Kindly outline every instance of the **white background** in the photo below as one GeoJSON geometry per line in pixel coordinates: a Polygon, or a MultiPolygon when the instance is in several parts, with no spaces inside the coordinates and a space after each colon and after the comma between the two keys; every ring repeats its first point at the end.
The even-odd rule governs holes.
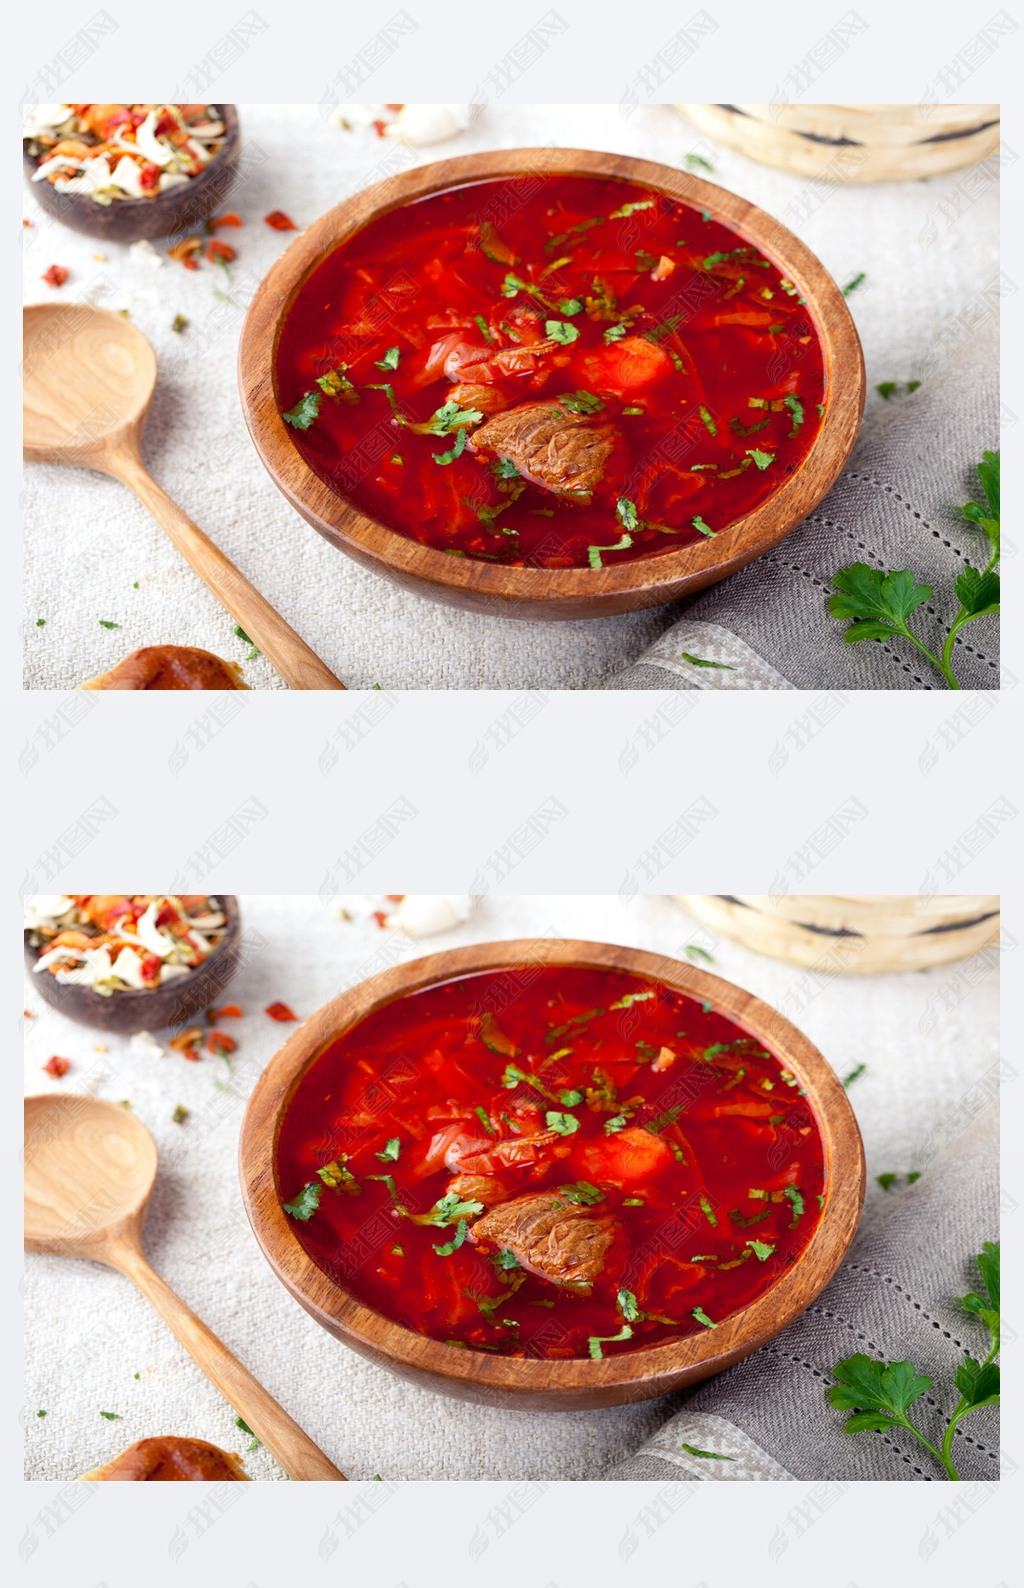
{"type": "MultiPolygon", "coordinates": [[[[358,875],[359,887],[464,887],[552,792],[568,811],[518,863],[511,886],[617,890],[630,871],[640,887],[716,891],[767,889],[778,872],[804,891],[1005,890],[1004,927],[1021,938],[1019,819],[981,826],[976,819],[1004,793],[1019,808],[1017,698],[1011,689],[972,727],[968,699],[854,697],[798,751],[811,696],[708,701],[656,738],[666,698],[554,698],[500,753],[487,734],[511,704],[497,696],[406,698],[357,741],[361,701],[264,698],[211,738],[192,702],[123,712],[110,700],[73,726],[61,697],[11,701],[11,749],[37,758],[8,784],[8,886],[13,942],[21,885],[85,888],[129,866],[162,886],[253,793],[267,810],[219,861],[207,845],[208,887],[318,891],[342,851],[401,793],[421,812],[358,875]],[[720,812],[650,878],[636,860],[700,793],[720,812]],[[869,812],[800,879],[792,857],[852,793],[869,812]],[[118,814],[83,826],[75,818],[103,796],[118,814]],[[468,763],[480,742],[490,756],[475,776],[468,763]],[[176,777],[167,763],[182,745],[189,755],[176,777]],[[339,757],[323,776],[318,763],[332,744],[339,757]]],[[[769,1582],[863,1588],[882,1582],[1008,1584],[1017,1549],[1021,1446],[1017,1399],[1007,1411],[1002,1485],[954,1490],[902,1485],[744,1490],[742,1517],[730,1492],[712,1485],[555,1485],[538,1495],[509,1485],[400,1486],[372,1513],[381,1485],[326,1492],[294,1484],[241,1492],[229,1510],[197,1512],[195,1496],[21,1484],[18,1234],[12,1218],[7,1251],[6,1550],[20,1549],[26,1583],[115,1588],[188,1582],[261,1588],[353,1580],[391,1588],[431,1588],[476,1575],[491,1584],[615,1584],[635,1578],[718,1588],[769,1582]],[[491,1540],[477,1563],[468,1551],[476,1527],[491,1540]],[[502,1505],[513,1524],[498,1536],[502,1505]]],[[[756,101],[792,96],[780,86],[843,11],[799,4],[710,7],[719,31],[657,89],[658,98],[756,101]]],[[[990,17],[989,8],[858,6],[870,29],[807,90],[810,99],[905,101],[920,98],[990,17]]],[[[591,2],[558,6],[571,31],[507,92],[521,101],[617,100],[691,14],[666,5],[614,9],[591,2]]],[[[258,8],[271,27],[217,82],[224,98],[314,101],[394,10],[363,4],[357,22],[275,4],[258,8]]],[[[412,9],[420,25],[371,84],[394,99],[473,98],[473,89],[531,26],[535,15],[492,6],[468,16],[432,4],[412,9]]],[[[210,3],[199,16],[114,11],[119,29],[60,89],[169,96],[239,17],[236,7],[210,3]]],[[[57,0],[4,55],[13,101],[43,97],[29,86],[91,13],[57,0]]],[[[1021,63],[1020,32],[983,61],[953,97],[1017,102],[1021,63]]],[[[13,694],[20,650],[13,578],[7,581],[6,679],[13,694]]],[[[12,1108],[4,1158],[9,1208],[18,1206],[19,1130],[12,1108]]],[[[1008,259],[1019,258],[1020,181],[1007,171],[1008,259]]],[[[1006,1235],[1013,1252],[1021,1188],[1016,1159],[1006,1169],[1006,1235]]],[[[19,1011],[20,956],[8,951],[10,1034],[19,1011]]],[[[1004,395],[1013,416],[1023,402],[1017,361],[1007,361],[1004,395]]],[[[1019,977],[1008,967],[1008,1031],[1020,1030],[1019,977]]],[[[9,491],[19,478],[15,414],[6,431],[9,491]]],[[[1019,643],[1011,612],[1006,662],[1020,676],[1019,643]]],[[[1006,105],[1004,140],[1020,147],[1020,118],[1006,105]]],[[[1006,1107],[1019,1142],[1021,1105],[1012,1086],[1006,1107]]],[[[1009,300],[1007,318],[1020,346],[1018,299],[1009,300]]],[[[7,259],[14,292],[21,257],[7,259]]],[[[9,369],[18,363],[12,324],[9,369]]]]}

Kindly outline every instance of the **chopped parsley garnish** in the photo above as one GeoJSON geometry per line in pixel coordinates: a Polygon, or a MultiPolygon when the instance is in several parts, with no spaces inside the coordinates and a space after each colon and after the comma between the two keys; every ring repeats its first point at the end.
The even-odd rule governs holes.
{"type": "Polygon", "coordinates": [[[375,361],[375,366],[381,370],[392,371],[396,370],[399,365],[400,354],[398,346],[388,347],[382,359],[375,361]]]}
{"type": "Polygon", "coordinates": [[[752,449],[747,449],[746,455],[752,459],[760,471],[765,471],[774,460],[775,454],[763,452],[759,449],[756,448],[752,449]]]}
{"type": "Polygon", "coordinates": [[[784,1188],[784,1195],[789,1199],[793,1206],[793,1216],[788,1227],[792,1228],[797,1225],[804,1211],[804,1200],[800,1190],[795,1186],[789,1185],[784,1188]]]}
{"type": "Polygon", "coordinates": [[[625,530],[636,530],[639,526],[639,519],[635,505],[629,498],[619,497],[616,506],[616,515],[625,530]]]}
{"type": "Polygon", "coordinates": [[[448,465],[461,455],[466,445],[466,428],[459,428],[455,443],[452,447],[441,454],[432,454],[434,462],[441,465],[448,465]]]}
{"type": "Polygon", "coordinates": [[[707,429],[712,436],[717,436],[718,430],[717,425],[710,412],[704,404],[699,405],[700,416],[707,429]]]}
{"type": "Polygon", "coordinates": [[[610,1005],[610,1009],[614,1010],[631,1008],[636,1003],[649,1000],[657,996],[653,990],[648,990],[640,993],[627,994],[621,999],[610,1005]]]}
{"type": "Polygon", "coordinates": [[[478,1104],[474,1109],[485,1131],[491,1135],[495,1135],[496,1131],[486,1111],[483,1106],[478,1104]]]}
{"type": "Polygon", "coordinates": [[[704,258],[703,262],[703,267],[706,271],[712,269],[714,265],[725,261],[730,258],[730,254],[726,252],[716,252],[704,258]]]}
{"type": "Polygon", "coordinates": [[[545,329],[546,335],[561,344],[566,345],[573,343],[579,336],[579,330],[567,321],[548,319],[545,323],[545,329]]]}
{"type": "Polygon", "coordinates": [[[580,390],[573,393],[560,396],[558,401],[562,407],[579,414],[593,414],[605,407],[603,401],[592,393],[580,390]]]}
{"type": "Polygon", "coordinates": [[[579,1128],[579,1122],[573,1115],[562,1112],[549,1110],[546,1114],[546,1125],[549,1130],[553,1130],[564,1137],[574,1134],[579,1128]]]}
{"type": "Polygon", "coordinates": [[[318,415],[322,398],[319,392],[309,391],[303,395],[291,410],[282,413],[282,419],[294,428],[304,430],[308,429],[318,415]]]}
{"type": "Polygon", "coordinates": [[[179,1124],[183,1124],[190,1116],[190,1112],[183,1104],[177,1104],[172,1114],[172,1122],[179,1124]]]}
{"type": "Polygon", "coordinates": [[[482,314],[476,313],[474,317],[475,322],[488,343],[493,344],[495,339],[487,323],[482,314]]]}
{"type": "Polygon", "coordinates": [[[559,1193],[572,1203],[585,1206],[591,1206],[604,1199],[604,1193],[597,1187],[588,1182],[580,1181],[572,1185],[558,1186],[559,1193]]]}
{"type": "Polygon", "coordinates": [[[380,1151],[376,1152],[375,1156],[382,1161],[393,1162],[398,1160],[400,1153],[400,1138],[390,1138],[386,1143],[384,1148],[380,1151]]]}
{"type": "Polygon", "coordinates": [[[575,298],[563,298],[558,301],[558,307],[560,312],[568,317],[572,317],[581,312],[584,306],[580,300],[575,298]]]}
{"type": "Polygon", "coordinates": [[[236,625],[234,629],[234,635],[244,643],[251,647],[249,654],[245,659],[248,661],[253,659],[260,654],[258,649],[248,635],[242,630],[240,626],[236,625]]]}
{"type": "Polygon", "coordinates": [[[710,1202],[704,1194],[701,1194],[699,1198],[700,1207],[711,1227],[717,1227],[719,1221],[710,1202]]]}
{"type": "Polygon", "coordinates": [[[692,170],[698,169],[713,174],[715,169],[714,165],[705,158],[695,153],[687,153],[684,158],[684,163],[692,170]]]}
{"type": "Polygon", "coordinates": [[[121,1420],[121,1414],[100,1410],[99,1415],[105,1419],[110,1420],[121,1420]]]}
{"type": "Polygon", "coordinates": [[[680,653],[682,659],[693,665],[700,667],[713,668],[724,670],[735,670],[734,666],[730,664],[725,664],[707,659],[699,658],[685,651],[680,653]]]}
{"type": "Polygon", "coordinates": [[[521,1266],[518,1260],[510,1250],[506,1249],[501,1249],[493,1256],[493,1261],[498,1268],[502,1270],[510,1270],[519,1269],[521,1266]]]}
{"type": "Polygon", "coordinates": [[[625,321],[606,327],[603,333],[603,339],[606,344],[611,344],[616,342],[624,337],[628,333],[629,327],[625,321]]]}
{"type": "Polygon", "coordinates": [[[42,618],[37,618],[36,622],[36,626],[45,626],[46,620],[42,618]]]}
{"type": "Polygon", "coordinates": [[[292,1217],[303,1222],[308,1221],[319,1206],[321,1194],[321,1186],[314,1181],[307,1183],[299,1193],[291,1202],[283,1204],[283,1211],[292,1217]]]}
{"type": "Polygon", "coordinates": [[[250,1438],[251,1442],[247,1448],[245,1453],[249,1453],[256,1449],[260,1446],[261,1442],[255,1435],[252,1430],[239,1415],[235,1417],[235,1426],[237,1427],[250,1438]]]}
{"type": "Polygon", "coordinates": [[[114,630],[119,629],[120,625],[118,623],[113,621],[100,619],[98,624],[108,630],[114,630]]]}
{"type": "Polygon", "coordinates": [[[714,538],[717,532],[713,531],[706,523],[699,514],[691,519],[691,523],[694,528],[707,537],[714,538]]]}
{"type": "Polygon", "coordinates": [[[718,1325],[713,1322],[702,1308],[698,1306],[692,1309],[691,1316],[706,1328],[714,1328],[718,1325]]]}
{"type": "Polygon", "coordinates": [[[182,313],[177,313],[171,323],[172,332],[181,333],[190,325],[188,320],[182,313]]]}
{"type": "MultiPolygon", "coordinates": [[[[480,1015],[481,1039],[489,1050],[504,1056],[513,1057],[517,1055],[518,1050],[514,1043],[503,1033],[493,1012],[486,1010],[480,1015]]],[[[522,1080],[531,1080],[522,1071],[516,1070],[516,1078],[522,1080]]],[[[516,1067],[508,1065],[506,1075],[516,1067]]],[[[503,1079],[503,1085],[516,1084],[503,1079]]]]}
{"type": "Polygon", "coordinates": [[[687,957],[694,961],[700,959],[709,964],[714,964],[714,959],[712,954],[699,945],[695,944],[686,944],[685,949],[687,957]]]}
{"type": "Polygon", "coordinates": [[[604,1357],[601,1347],[603,1343],[614,1343],[632,1338],[633,1330],[627,1322],[620,1332],[612,1336],[606,1337],[590,1337],[588,1341],[589,1356],[594,1360],[600,1360],[604,1357]]]}
{"type": "Polygon", "coordinates": [[[589,566],[593,569],[599,569],[603,566],[601,552],[612,552],[626,549],[632,545],[632,536],[625,532],[617,543],[604,546],[592,545],[588,546],[588,556],[589,566]]]}
{"type": "Polygon", "coordinates": [[[463,1244],[468,1232],[468,1226],[464,1217],[458,1220],[456,1234],[451,1240],[433,1248],[439,1256],[449,1256],[463,1244]]]}
{"type": "MultiPolygon", "coordinates": [[[[403,1216],[409,1216],[408,1211],[399,1199],[393,1176],[389,1174],[366,1176],[367,1180],[383,1182],[386,1187],[397,1212],[403,1216]]],[[[420,1217],[415,1222],[434,1222],[430,1218],[420,1217]]]]}
{"type": "Polygon", "coordinates": [[[393,465],[404,466],[404,459],[401,454],[397,453],[391,454],[390,461],[393,465]]]}
{"type": "Polygon", "coordinates": [[[762,1262],[766,1261],[774,1252],[776,1248],[774,1244],[767,1244],[755,1239],[746,1241],[746,1246],[750,1248],[758,1259],[762,1262]]]}
{"type": "Polygon", "coordinates": [[[844,297],[848,297],[851,293],[861,286],[866,279],[866,272],[860,271],[842,288],[842,293],[844,297]]]}
{"type": "MultiPolygon", "coordinates": [[[[328,1187],[342,1190],[351,1194],[359,1194],[361,1189],[355,1177],[345,1166],[347,1155],[343,1154],[336,1159],[316,1171],[320,1179],[328,1187]]],[[[378,1153],[377,1157],[385,1157],[384,1153],[378,1153]]],[[[397,1150],[393,1156],[397,1157],[397,1150]]]]}
{"type": "Polygon", "coordinates": [[[317,377],[317,384],[325,394],[333,398],[339,398],[349,403],[359,403],[361,399],[356,387],[342,372],[348,367],[344,363],[321,377],[317,377]]]}
{"type": "MultiPolygon", "coordinates": [[[[558,1094],[560,1102],[567,1108],[575,1107],[584,1101],[583,1094],[576,1089],[562,1091],[558,1094]]],[[[561,1056],[561,1053],[557,1053],[551,1056],[554,1058],[561,1056]]],[[[571,1052],[571,1049],[561,1050],[565,1053],[571,1052]]]]}
{"type": "Polygon", "coordinates": [[[611,214],[608,219],[627,218],[634,213],[654,206],[655,200],[647,200],[626,203],[622,207],[611,214]]]}
{"type": "Polygon", "coordinates": [[[865,1062],[859,1064],[843,1078],[842,1083],[843,1087],[847,1087],[853,1082],[866,1072],[867,1066],[865,1062]]]}
{"type": "Polygon", "coordinates": [[[789,395],[784,399],[786,406],[790,408],[793,415],[793,424],[789,433],[790,437],[794,437],[804,421],[804,409],[799,399],[794,395],[789,395]]]}
{"type": "Polygon", "coordinates": [[[642,1198],[631,1197],[633,1198],[624,1198],[622,1204],[624,1207],[643,1206],[646,1204],[642,1198]]]}
{"type": "Polygon", "coordinates": [[[624,1320],[630,1323],[635,1321],[641,1317],[641,1312],[635,1295],[627,1289],[620,1289],[617,1294],[617,1306],[624,1320]]]}
{"type": "Polygon", "coordinates": [[[627,1116],[623,1114],[619,1114],[610,1118],[604,1122],[604,1133],[610,1135],[625,1129],[628,1122],[627,1116]]]}
{"type": "Polygon", "coordinates": [[[721,1453],[706,1451],[685,1442],[681,1442],[680,1448],[691,1456],[701,1458],[734,1461],[736,1458],[721,1453]]]}

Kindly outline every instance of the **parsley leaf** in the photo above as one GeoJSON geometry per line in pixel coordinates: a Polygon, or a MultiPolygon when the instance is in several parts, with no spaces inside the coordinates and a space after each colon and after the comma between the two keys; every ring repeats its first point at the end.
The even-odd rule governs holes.
{"type": "Polygon", "coordinates": [[[776,1249],[775,1245],[764,1243],[758,1240],[748,1240],[745,1245],[752,1250],[759,1261],[764,1262],[773,1254],[776,1249]]]}
{"type": "Polygon", "coordinates": [[[755,463],[759,471],[765,471],[774,460],[775,454],[765,452],[756,448],[751,449],[746,449],[746,455],[750,457],[755,463]]]}
{"type": "Polygon", "coordinates": [[[617,1306],[622,1316],[627,1323],[634,1322],[642,1316],[635,1294],[626,1289],[620,1289],[617,1294],[617,1306]]]}
{"type": "Polygon", "coordinates": [[[629,327],[627,322],[621,322],[607,327],[603,333],[603,339],[606,344],[612,344],[623,338],[628,332],[629,327]]]}
{"type": "Polygon", "coordinates": [[[713,531],[705,522],[699,514],[691,519],[691,523],[694,528],[707,537],[714,538],[717,532],[713,531]]]}
{"type": "Polygon", "coordinates": [[[309,391],[304,394],[291,410],[282,413],[282,419],[294,428],[304,430],[308,429],[318,415],[322,398],[319,392],[309,391]]]}
{"type": "Polygon", "coordinates": [[[432,1247],[438,1256],[448,1256],[464,1244],[468,1231],[468,1226],[464,1218],[459,1218],[456,1235],[450,1240],[441,1245],[432,1247]]]}
{"type": "Polygon", "coordinates": [[[710,174],[714,174],[715,166],[705,158],[695,153],[687,153],[684,158],[684,162],[688,168],[692,170],[697,169],[704,170],[710,174]]]}
{"type": "Polygon", "coordinates": [[[607,1337],[590,1337],[588,1341],[589,1354],[592,1360],[600,1360],[604,1357],[601,1348],[603,1343],[614,1343],[632,1338],[633,1330],[627,1322],[618,1334],[607,1337]]]}
{"type": "Polygon", "coordinates": [[[603,565],[600,553],[606,551],[616,551],[626,549],[632,545],[632,538],[630,534],[624,533],[618,542],[613,545],[604,546],[590,545],[588,549],[588,559],[591,569],[600,569],[603,565]]]}
{"type": "Polygon", "coordinates": [[[458,428],[455,445],[441,454],[432,454],[434,462],[441,465],[448,465],[461,455],[466,445],[466,428],[458,428]]]}
{"type": "Polygon", "coordinates": [[[608,219],[627,218],[636,212],[644,210],[654,206],[655,200],[646,200],[626,203],[622,207],[611,214],[608,219]]]}
{"type": "Polygon", "coordinates": [[[574,1134],[580,1127],[579,1121],[572,1114],[549,1110],[546,1114],[546,1125],[549,1130],[553,1130],[564,1137],[574,1134]]]}
{"type": "Polygon", "coordinates": [[[251,1442],[246,1451],[247,1454],[256,1449],[260,1446],[261,1442],[251,1429],[240,1416],[236,1416],[235,1421],[235,1426],[250,1437],[251,1442]]]}
{"type": "Polygon", "coordinates": [[[717,1324],[713,1322],[699,1305],[692,1310],[691,1315],[697,1321],[707,1328],[716,1328],[717,1324]]]}
{"type": "Polygon", "coordinates": [[[887,1431],[899,1426],[911,1434],[941,1463],[950,1479],[960,1479],[952,1458],[954,1432],[961,1420],[979,1407],[1000,1403],[1000,1370],[994,1359],[999,1350],[999,1269],[1000,1251],[998,1243],[985,1242],[981,1253],[975,1258],[985,1294],[973,1293],[958,1300],[967,1312],[976,1314],[990,1331],[991,1348],[982,1362],[967,1353],[953,1375],[960,1397],[948,1420],[940,1448],[930,1442],[908,1416],[909,1409],[933,1384],[931,1377],[919,1374],[909,1360],[886,1364],[859,1353],[836,1364],[833,1370],[837,1383],[827,1392],[830,1403],[838,1409],[854,1411],[843,1429],[849,1436],[865,1431],[887,1431]]]}
{"type": "Polygon", "coordinates": [[[398,346],[388,347],[382,359],[375,361],[375,366],[382,370],[393,371],[397,369],[399,365],[400,352],[398,346]]]}
{"type": "Polygon", "coordinates": [[[725,670],[736,670],[732,665],[700,658],[684,651],[680,653],[682,659],[693,665],[700,667],[715,668],[725,670]]]}
{"type": "Polygon", "coordinates": [[[628,498],[620,497],[616,505],[616,515],[625,530],[636,530],[639,526],[639,519],[635,503],[628,498]]]}
{"type": "Polygon", "coordinates": [[[842,289],[842,293],[844,297],[848,297],[851,293],[861,286],[866,279],[866,272],[860,271],[842,289]]]}
{"type": "Polygon", "coordinates": [[[604,1133],[610,1135],[618,1132],[624,1129],[628,1122],[627,1115],[620,1114],[607,1119],[604,1124],[604,1133]]]}
{"type": "Polygon", "coordinates": [[[656,996],[652,989],[638,993],[632,994],[626,994],[619,1000],[609,1006],[610,1010],[626,1009],[631,1008],[635,1003],[650,1000],[656,996]]]}
{"type": "Polygon", "coordinates": [[[283,1204],[283,1211],[292,1217],[303,1222],[307,1222],[319,1206],[321,1194],[321,1187],[315,1181],[307,1183],[299,1193],[291,1202],[283,1204]]]}
{"type": "Polygon", "coordinates": [[[734,1461],[736,1458],[720,1453],[705,1451],[685,1442],[681,1442],[681,1449],[695,1457],[730,1461],[734,1461]]]}
{"type": "Polygon", "coordinates": [[[382,1161],[397,1161],[400,1153],[400,1138],[390,1138],[386,1143],[384,1148],[380,1151],[375,1153],[375,1156],[382,1161]]]}
{"type": "MultiPolygon", "coordinates": [[[[411,1216],[413,1223],[444,1227],[468,1217],[481,1213],[484,1205],[477,1200],[467,1199],[460,1199],[456,1192],[448,1192],[438,1200],[427,1214],[411,1216]]],[[[390,1179],[390,1176],[381,1178],[390,1179]]]]}
{"type": "Polygon", "coordinates": [[[846,1088],[866,1071],[867,1067],[865,1063],[860,1063],[842,1079],[842,1085],[846,1088]]]}
{"type": "Polygon", "coordinates": [[[548,337],[563,345],[572,344],[579,336],[579,329],[566,321],[548,319],[545,323],[545,332],[548,337]]]}

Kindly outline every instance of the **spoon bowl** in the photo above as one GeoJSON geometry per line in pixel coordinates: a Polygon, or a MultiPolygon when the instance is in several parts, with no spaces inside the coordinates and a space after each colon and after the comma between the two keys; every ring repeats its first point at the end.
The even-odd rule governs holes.
{"type": "Polygon", "coordinates": [[[141,499],[197,574],[292,688],[337,690],[345,687],[235,566],[149,475],[141,459],[140,443],[158,375],[155,352],[140,331],[118,315],[85,304],[37,304],[24,310],[23,414],[25,458],[30,461],[92,468],[121,480],[141,499]]]}
{"type": "Polygon", "coordinates": [[[148,1264],[141,1246],[142,1227],[157,1176],[158,1154],[151,1134],[129,1111],[110,1102],[81,1095],[59,1093],[32,1097],[25,1100],[24,1180],[25,1246],[28,1251],[87,1258],[114,1268],[132,1279],[210,1379],[293,1480],[340,1480],[344,1476],[284,1410],[148,1264]]]}

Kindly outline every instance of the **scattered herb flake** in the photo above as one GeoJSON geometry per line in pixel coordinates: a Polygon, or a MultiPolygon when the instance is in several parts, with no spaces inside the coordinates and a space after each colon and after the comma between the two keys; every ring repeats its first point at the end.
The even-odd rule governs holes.
{"type": "Polygon", "coordinates": [[[866,272],[860,271],[842,288],[843,297],[847,297],[864,283],[866,279],[866,272]]]}
{"type": "Polygon", "coordinates": [[[844,1088],[848,1087],[862,1075],[866,1072],[867,1064],[862,1062],[855,1066],[855,1068],[844,1077],[842,1081],[844,1088]]]}
{"type": "Polygon", "coordinates": [[[383,1149],[374,1154],[380,1161],[393,1162],[398,1160],[400,1153],[400,1138],[389,1138],[383,1149]]]}
{"type": "Polygon", "coordinates": [[[387,371],[394,371],[399,367],[400,351],[396,345],[388,348],[380,360],[374,361],[377,368],[387,371]]]}
{"type": "Polygon", "coordinates": [[[697,1321],[707,1328],[716,1328],[717,1324],[713,1322],[702,1308],[699,1306],[692,1309],[691,1316],[697,1321]]]}
{"type": "Polygon", "coordinates": [[[698,514],[691,519],[691,525],[701,533],[707,537],[714,538],[717,532],[713,531],[705,522],[701,515],[698,514]]]}
{"type": "Polygon", "coordinates": [[[681,1442],[681,1449],[692,1456],[701,1458],[734,1461],[736,1458],[720,1453],[703,1450],[685,1442],[681,1442]]]}
{"type": "Polygon", "coordinates": [[[714,668],[724,670],[735,670],[735,666],[697,657],[684,651],[680,653],[682,659],[695,666],[709,668],[714,668]]]}
{"type": "Polygon", "coordinates": [[[566,1136],[574,1134],[579,1128],[579,1122],[573,1115],[562,1112],[549,1110],[546,1114],[546,1125],[548,1129],[556,1131],[559,1135],[566,1136]]]}
{"type": "Polygon", "coordinates": [[[314,1181],[307,1183],[299,1193],[291,1202],[283,1204],[283,1211],[292,1217],[303,1222],[307,1222],[320,1205],[321,1187],[314,1181]]]}
{"type": "Polygon", "coordinates": [[[603,1356],[601,1347],[603,1343],[614,1343],[632,1338],[633,1330],[627,1322],[620,1332],[612,1336],[606,1337],[590,1337],[588,1341],[589,1356],[594,1360],[601,1360],[603,1356]]]}
{"type": "Polygon", "coordinates": [[[283,420],[294,428],[305,430],[309,428],[318,416],[322,399],[321,393],[308,390],[290,410],[282,413],[283,420]]]}

